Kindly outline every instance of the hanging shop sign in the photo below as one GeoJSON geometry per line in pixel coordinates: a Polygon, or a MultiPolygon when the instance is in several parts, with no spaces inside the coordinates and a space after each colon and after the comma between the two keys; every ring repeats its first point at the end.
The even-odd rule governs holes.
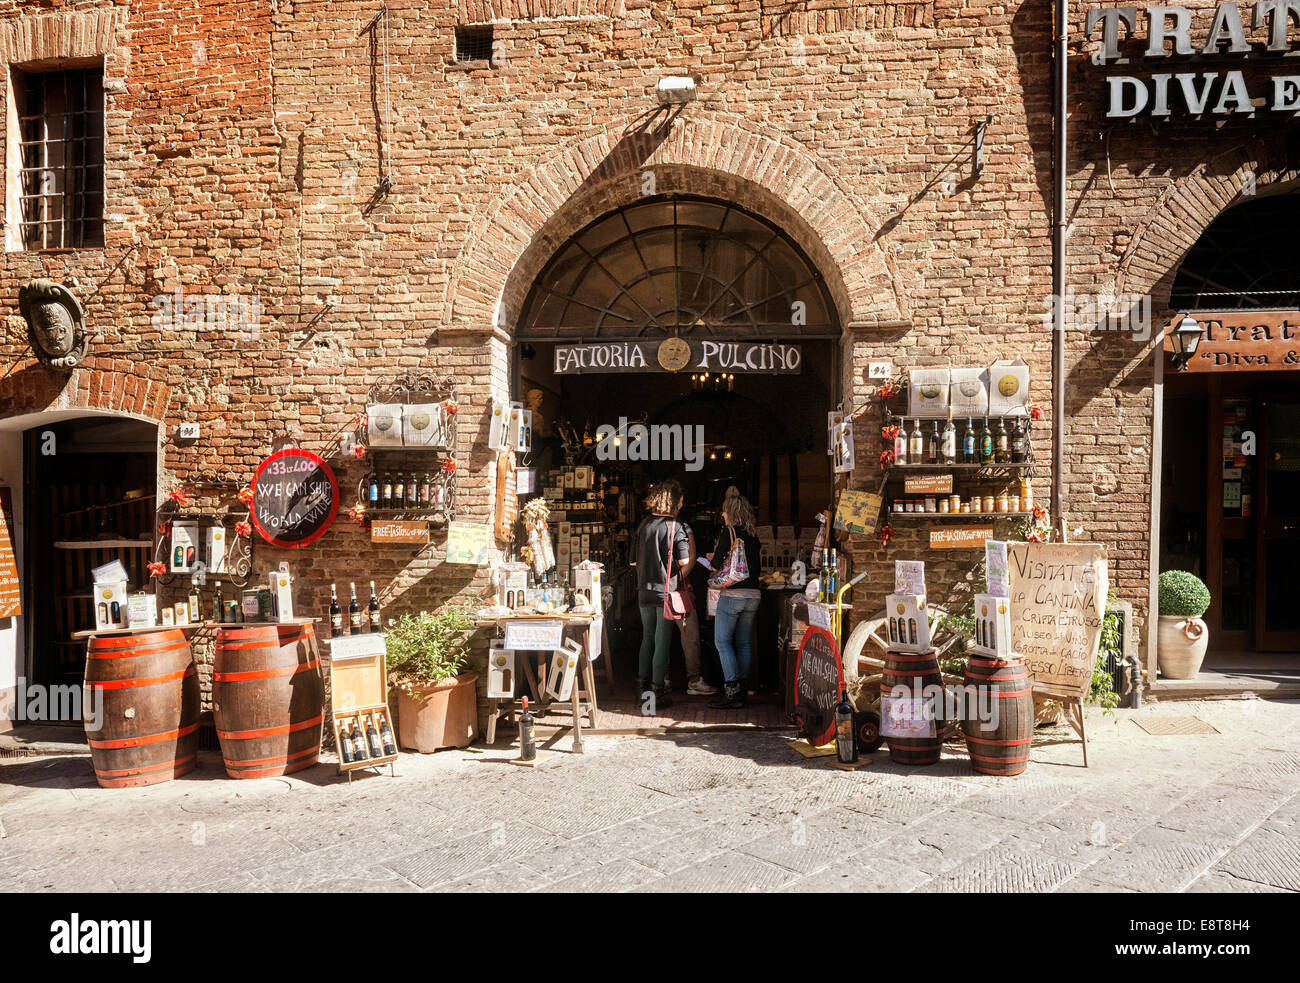
{"type": "MultiPolygon", "coordinates": [[[[1292,371],[1300,369],[1300,311],[1281,312],[1227,311],[1223,312],[1198,312],[1192,315],[1201,326],[1203,333],[1195,354],[1187,364],[1187,372],[1269,371],[1292,371]]],[[[1172,353],[1178,351],[1172,334],[1181,320],[1181,314],[1166,329],[1164,351],[1172,353]]]]}
{"type": "Polygon", "coordinates": [[[821,628],[810,626],[806,631],[800,648],[795,669],[796,703],[796,715],[800,721],[802,733],[815,748],[829,743],[834,737],[835,726],[834,711],[838,702],[843,673],[838,646],[833,636],[821,628]]]}
{"type": "Polygon", "coordinates": [[[917,476],[910,476],[905,479],[905,494],[951,494],[953,485],[953,478],[952,473],[917,476]]]}
{"type": "Polygon", "coordinates": [[[1250,5],[1246,17],[1236,2],[1219,3],[1206,33],[1192,36],[1193,12],[1183,6],[1154,6],[1142,9],[1132,6],[1093,9],[1087,12],[1086,33],[1097,46],[1092,59],[1094,65],[1117,67],[1105,80],[1106,119],[1183,115],[1205,118],[1262,113],[1300,114],[1300,76],[1283,58],[1300,39],[1292,30],[1297,10],[1292,3],[1260,0],[1250,5]],[[1283,64],[1290,70],[1275,73],[1283,64]]]}
{"type": "Polygon", "coordinates": [[[1011,647],[1035,676],[1034,689],[1061,697],[1082,699],[1089,694],[1099,643],[1108,589],[1108,568],[1104,547],[1096,545],[1013,543],[1008,544],[1011,612],[1011,647]]]}
{"type": "Polygon", "coordinates": [[[13,525],[11,490],[7,488],[0,488],[0,618],[9,618],[21,615],[21,595],[14,548],[11,532],[13,525]]]}
{"type": "Polygon", "coordinates": [[[983,548],[988,540],[992,538],[993,526],[982,526],[980,527],[931,527],[929,537],[931,549],[958,549],[983,548]]]}
{"type": "Polygon", "coordinates": [[[371,542],[376,543],[421,545],[429,543],[429,530],[428,523],[424,521],[386,520],[374,520],[371,524],[371,542]]]}
{"type": "Polygon", "coordinates": [[[875,532],[882,505],[882,497],[874,493],[846,490],[840,494],[834,519],[834,530],[862,534],[871,534],[875,532]]]}
{"type": "Polygon", "coordinates": [[[800,374],[802,367],[802,351],[800,346],[774,343],[697,340],[671,338],[661,341],[625,341],[589,344],[555,345],[552,368],[556,375],[611,373],[671,373],[684,371],[771,374],[800,374]]]}
{"type": "Polygon", "coordinates": [[[488,562],[490,543],[494,527],[485,524],[459,521],[451,521],[448,528],[446,563],[482,566],[488,562]]]}
{"type": "Polygon", "coordinates": [[[337,516],[340,504],[339,486],[335,474],[327,462],[312,452],[298,448],[285,448],[261,462],[252,483],[253,499],[251,513],[253,524],[264,539],[274,545],[286,548],[300,548],[312,544],[328,530],[337,516]]]}

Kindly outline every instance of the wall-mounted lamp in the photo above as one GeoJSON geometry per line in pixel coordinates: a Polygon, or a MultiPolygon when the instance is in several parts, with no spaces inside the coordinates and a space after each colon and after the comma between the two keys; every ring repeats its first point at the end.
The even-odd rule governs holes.
{"type": "Polygon", "coordinates": [[[1172,362],[1175,370],[1185,370],[1192,359],[1195,355],[1203,335],[1203,330],[1199,322],[1189,314],[1184,316],[1172,333],[1174,348],[1172,355],[1172,362]]]}

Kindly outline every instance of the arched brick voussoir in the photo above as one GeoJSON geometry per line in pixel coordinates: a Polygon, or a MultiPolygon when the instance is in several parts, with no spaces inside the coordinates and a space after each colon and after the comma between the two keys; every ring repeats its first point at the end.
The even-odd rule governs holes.
{"type": "Polygon", "coordinates": [[[170,398],[170,388],[165,382],[150,378],[149,363],[135,363],[122,359],[90,357],[68,375],[52,372],[33,360],[18,370],[0,378],[0,419],[48,410],[84,410],[127,415],[163,423],[166,419],[170,398]]]}
{"type": "Polygon", "coordinates": [[[1151,295],[1154,310],[1167,310],[1175,276],[1189,250],[1224,210],[1247,199],[1246,188],[1263,195],[1270,185],[1285,184],[1300,179],[1300,167],[1290,164],[1270,146],[1253,145],[1233,147],[1170,184],[1142,221],[1119,265],[1115,293],[1125,295],[1151,295]]]}
{"type": "Polygon", "coordinates": [[[873,239],[881,225],[816,156],[804,148],[749,128],[739,119],[687,109],[663,139],[650,130],[624,135],[606,128],[577,139],[525,175],[478,218],[450,273],[442,323],[450,327],[498,324],[497,301],[504,301],[505,326],[515,325],[534,278],[564,240],[601,215],[635,201],[643,194],[644,174],[654,172],[654,193],[698,194],[734,200],[783,227],[809,255],[824,276],[842,322],[854,328],[905,321],[910,317],[892,265],[873,239]]]}

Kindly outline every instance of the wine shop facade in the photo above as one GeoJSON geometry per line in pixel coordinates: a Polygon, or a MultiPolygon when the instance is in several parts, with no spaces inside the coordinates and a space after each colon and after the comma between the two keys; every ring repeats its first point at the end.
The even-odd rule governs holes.
{"type": "MultiPolygon", "coordinates": [[[[744,373],[761,411],[791,432],[840,407],[851,417],[854,464],[841,487],[874,493],[882,484],[882,385],[906,383],[912,371],[1024,363],[1030,401],[1043,408],[1032,434],[1034,499],[1049,503],[1053,449],[1051,7],[1043,3],[994,8],[944,1],[791,3],[780,10],[614,0],[364,2],[198,3],[178,43],[172,9],[138,2],[65,4],[57,11],[0,1],[0,46],[8,71],[6,246],[0,280],[10,324],[0,387],[0,486],[7,487],[21,611],[0,622],[0,703],[11,721],[18,681],[46,674],[67,625],[31,616],[56,601],[41,596],[54,544],[119,539],[156,561],[159,523],[191,513],[236,532],[248,511],[238,496],[272,452],[295,445],[320,456],[337,476],[339,512],[324,534],[297,550],[243,534],[250,584],[289,562],[296,610],[324,616],[332,587],[375,580],[385,613],[419,611],[458,597],[482,603],[491,567],[447,562],[447,530],[431,527],[429,544],[375,542],[363,516],[349,516],[374,461],[354,452],[358,427],[379,394],[405,384],[452,391],[456,405],[454,521],[496,526],[498,454],[487,446],[493,399],[525,401],[543,363],[575,393],[604,389],[600,424],[643,418],[637,372],[564,372],[555,348],[670,340],[761,346],[760,365],[798,349],[801,370],[744,373]],[[39,465],[42,433],[97,451],[116,477],[86,488],[79,503],[51,503],[39,465]],[[689,290],[706,282],[720,308],[671,299],[624,331],[554,313],[546,304],[605,295],[608,312],[644,309],[661,265],[689,290]],[[32,339],[19,291],[40,280],[67,291],[84,331],[32,339]],[[616,240],[639,244],[641,214],[673,258],[605,272],[589,259],[616,240]],[[106,510],[143,499],[153,507],[147,526],[106,510]],[[52,522],[79,509],[95,520],[56,535],[52,522]],[[714,265],[703,222],[737,266],[714,265]],[[748,269],[750,255],[762,257],[771,290],[748,269]],[[50,173],[58,203],[41,198],[41,174],[50,173]],[[565,279],[583,268],[592,279],[584,292],[565,279]],[[720,309],[743,319],[720,331],[720,309]]],[[[1287,118],[1215,128],[1176,117],[1153,128],[1107,117],[1107,83],[1090,58],[1105,28],[1071,11],[1070,241],[1066,280],[1077,296],[1149,295],[1152,324],[1171,314],[1170,287],[1188,249],[1237,195],[1233,182],[1249,169],[1261,190],[1289,181],[1287,118]]],[[[1165,367],[1157,336],[1070,323],[1065,334],[1064,494],[1069,536],[1108,544],[1116,594],[1134,605],[1134,630],[1143,638],[1160,556],[1158,477],[1165,367]]],[[[869,573],[853,600],[855,619],[875,611],[898,559],[927,559],[932,594],[967,593],[980,552],[960,537],[931,537],[936,520],[885,512],[891,534],[851,534],[838,543],[854,573],[869,573]]],[[[774,492],[797,528],[834,503],[825,432],[818,428],[774,492]]],[[[90,620],[82,569],[66,562],[63,621],[90,620]]],[[[189,593],[188,580],[140,575],[167,605],[189,593]]],[[[655,366],[660,406],[668,384],[689,392],[691,368],[655,366]]],[[[716,451],[743,443],[743,415],[734,433],[709,438],[716,451]]],[[[1216,8],[1190,5],[1196,32],[1216,8]]],[[[970,522],[1010,537],[1013,522],[970,522]]]]}

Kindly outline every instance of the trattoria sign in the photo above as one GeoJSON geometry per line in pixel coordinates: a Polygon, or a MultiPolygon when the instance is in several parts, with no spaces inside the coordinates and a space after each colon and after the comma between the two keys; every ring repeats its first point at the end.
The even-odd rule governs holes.
{"type": "Polygon", "coordinates": [[[802,354],[800,346],[774,343],[671,338],[652,341],[623,341],[591,344],[555,345],[553,367],[555,375],[593,374],[598,373],[711,372],[775,374],[797,374],[801,372],[802,354]]]}
{"type": "MultiPolygon", "coordinates": [[[[1259,371],[1294,371],[1300,368],[1300,312],[1229,311],[1212,313],[1200,312],[1193,315],[1201,326],[1203,333],[1195,354],[1188,364],[1187,371],[1196,372],[1259,371]]],[[[1164,348],[1167,353],[1177,351],[1172,334],[1182,317],[1178,317],[1166,329],[1164,348]]]]}
{"type": "Polygon", "coordinates": [[[1219,3],[1213,12],[1177,6],[1117,7],[1088,10],[1085,23],[1087,37],[1096,47],[1091,60],[1098,66],[1114,66],[1119,70],[1105,78],[1106,118],[1167,117],[1175,114],[1209,118],[1228,115],[1251,116],[1257,112],[1300,114],[1300,72],[1292,62],[1283,59],[1294,43],[1300,47],[1300,4],[1295,0],[1260,0],[1247,6],[1232,2],[1219,3]]]}

